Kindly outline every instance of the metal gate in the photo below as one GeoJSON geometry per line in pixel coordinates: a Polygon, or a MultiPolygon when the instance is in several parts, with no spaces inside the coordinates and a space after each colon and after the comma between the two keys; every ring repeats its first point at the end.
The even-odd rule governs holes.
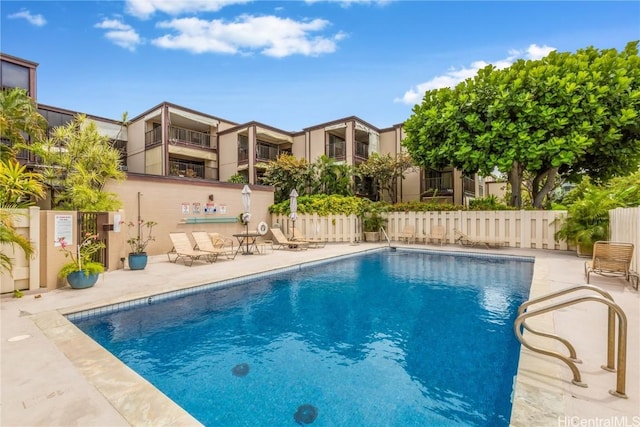
{"type": "Polygon", "coordinates": [[[108,232],[104,230],[109,228],[104,226],[109,223],[108,212],[78,212],[78,234],[77,241],[81,243],[87,234],[98,235],[97,240],[104,243],[106,246],[92,255],[92,261],[98,262],[107,268],[109,264],[108,255],[109,251],[108,232]]]}

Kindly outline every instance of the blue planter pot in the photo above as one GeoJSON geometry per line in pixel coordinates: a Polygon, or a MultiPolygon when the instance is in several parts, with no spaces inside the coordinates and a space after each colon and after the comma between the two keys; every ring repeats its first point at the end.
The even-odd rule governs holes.
{"type": "Polygon", "coordinates": [[[142,253],[130,253],[128,256],[128,262],[130,270],[142,270],[146,268],[148,258],[146,253],[144,252],[142,253]]]}
{"type": "Polygon", "coordinates": [[[90,274],[87,276],[84,271],[77,271],[67,275],[67,281],[72,289],[82,289],[92,287],[97,281],[99,277],[99,273],[90,274]]]}

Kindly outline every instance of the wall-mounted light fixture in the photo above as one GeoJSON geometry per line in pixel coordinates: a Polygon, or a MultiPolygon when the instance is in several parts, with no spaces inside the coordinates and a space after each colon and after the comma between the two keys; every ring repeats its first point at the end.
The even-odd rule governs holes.
{"type": "Polygon", "coordinates": [[[213,194],[209,194],[208,196],[208,200],[210,201],[214,201],[214,196],[213,194]]]}

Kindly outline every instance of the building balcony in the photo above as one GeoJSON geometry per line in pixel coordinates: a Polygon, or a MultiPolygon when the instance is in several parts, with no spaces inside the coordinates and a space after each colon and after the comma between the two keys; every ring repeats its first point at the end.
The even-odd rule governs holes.
{"type": "Polygon", "coordinates": [[[424,178],[422,189],[423,188],[422,196],[428,197],[432,197],[436,195],[452,195],[454,191],[453,184],[450,176],[445,177],[433,178],[424,178]]]}
{"type": "Polygon", "coordinates": [[[358,141],[356,141],[355,144],[355,157],[357,158],[366,160],[369,156],[369,144],[358,141]]]}
{"type": "MultiPolygon", "coordinates": [[[[210,134],[173,126],[169,127],[169,143],[192,146],[216,150],[217,148],[217,144],[214,139],[213,142],[210,134]]],[[[145,146],[150,146],[162,143],[162,132],[161,127],[157,127],[145,133],[145,146]]]]}

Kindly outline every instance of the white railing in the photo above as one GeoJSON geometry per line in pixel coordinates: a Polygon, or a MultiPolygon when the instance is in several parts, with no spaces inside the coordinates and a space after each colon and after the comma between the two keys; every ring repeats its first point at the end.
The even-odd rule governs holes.
{"type": "MultiPolygon", "coordinates": [[[[479,239],[486,238],[508,241],[510,247],[558,250],[569,250],[565,241],[556,242],[554,236],[561,224],[560,217],[566,215],[566,211],[520,211],[466,211],[422,212],[397,212],[382,214],[388,219],[385,229],[391,241],[397,241],[406,225],[413,225],[416,235],[416,242],[424,242],[434,226],[439,225],[443,226],[447,232],[445,243],[455,243],[454,229],[459,229],[470,237],[479,239]]],[[[316,215],[298,214],[295,224],[296,236],[302,236],[326,239],[330,242],[352,242],[361,240],[360,220],[355,216],[333,215],[324,218],[316,215]]],[[[291,234],[292,220],[284,215],[272,215],[273,223],[279,223],[284,231],[291,234]]]]}
{"type": "MultiPolygon", "coordinates": [[[[319,216],[316,214],[298,214],[295,224],[295,236],[301,238],[320,238],[330,243],[335,242],[348,242],[352,243],[359,242],[362,236],[362,231],[360,221],[356,215],[337,215],[319,216]]],[[[294,222],[287,215],[272,215],[272,223],[277,225],[290,237],[293,233],[294,222]]]]}
{"type": "Polygon", "coordinates": [[[640,272],[640,257],[637,252],[640,251],[640,207],[632,208],[618,208],[609,211],[610,229],[610,241],[630,243],[634,244],[634,252],[631,264],[631,271],[640,272]]]}

